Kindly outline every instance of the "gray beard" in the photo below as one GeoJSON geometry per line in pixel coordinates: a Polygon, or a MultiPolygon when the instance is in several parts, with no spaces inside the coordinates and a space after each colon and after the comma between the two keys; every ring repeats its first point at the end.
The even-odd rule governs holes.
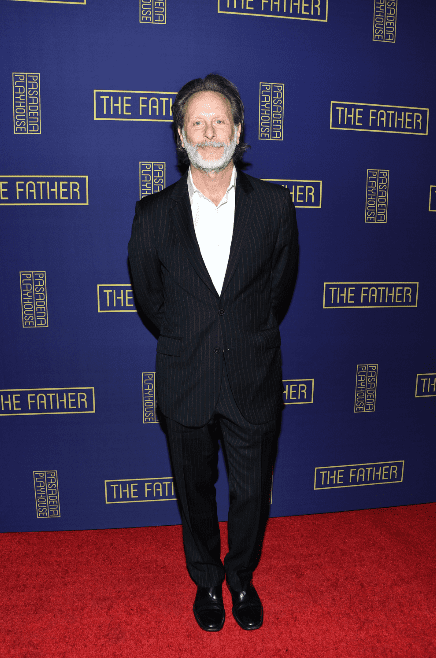
{"type": "Polygon", "coordinates": [[[237,145],[237,133],[235,128],[234,135],[229,144],[225,144],[224,142],[204,142],[193,145],[188,140],[184,129],[181,130],[185,149],[191,165],[204,172],[219,172],[225,169],[231,160],[237,145]],[[202,157],[198,151],[199,148],[204,146],[223,147],[224,149],[223,155],[219,158],[215,160],[207,160],[202,157]]]}

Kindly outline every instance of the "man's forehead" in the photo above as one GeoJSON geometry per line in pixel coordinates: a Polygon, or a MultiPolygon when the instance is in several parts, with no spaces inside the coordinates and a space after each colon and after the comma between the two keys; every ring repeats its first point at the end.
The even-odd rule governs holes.
{"type": "Polygon", "coordinates": [[[185,115],[190,114],[205,116],[211,116],[219,112],[231,113],[231,105],[227,98],[221,93],[213,91],[200,91],[192,95],[187,102],[185,115]]]}

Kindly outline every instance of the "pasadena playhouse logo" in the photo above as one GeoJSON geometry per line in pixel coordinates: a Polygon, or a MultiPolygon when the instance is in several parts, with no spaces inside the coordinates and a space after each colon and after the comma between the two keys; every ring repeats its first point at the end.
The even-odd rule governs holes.
{"type": "Polygon", "coordinates": [[[171,108],[176,96],[176,92],[144,91],[98,90],[94,90],[94,120],[150,121],[172,122],[172,113],[171,108]]]}
{"type": "Polygon", "coordinates": [[[20,276],[21,302],[22,314],[22,324],[23,328],[35,328],[48,327],[47,293],[46,276],[46,271],[21,271],[20,276]]]}
{"type": "Polygon", "coordinates": [[[269,83],[261,82],[259,89],[259,140],[283,140],[284,108],[284,84],[280,83],[269,83]]]}
{"type": "Polygon", "coordinates": [[[315,467],[314,486],[314,490],[374,485],[380,484],[399,483],[403,482],[404,468],[404,460],[399,461],[381,462],[363,464],[358,464],[323,467],[315,467]]]}
{"type": "Polygon", "coordinates": [[[429,211],[434,212],[436,212],[436,185],[430,185],[429,207],[429,211]]]}
{"type": "Polygon", "coordinates": [[[136,312],[133,295],[133,291],[130,284],[97,284],[98,313],[119,312],[136,312]]]}
{"type": "Polygon", "coordinates": [[[397,12],[398,8],[397,4],[398,0],[374,0],[373,36],[373,41],[378,41],[394,43],[396,39],[396,34],[397,12]]]}
{"type": "Polygon", "coordinates": [[[139,23],[166,24],[166,0],[139,0],[139,23]]]}
{"type": "Polygon", "coordinates": [[[40,86],[40,73],[12,73],[13,95],[14,134],[41,134],[41,109],[40,86]]]}
{"type": "Polygon", "coordinates": [[[330,128],[340,130],[370,131],[405,134],[428,135],[429,108],[425,108],[371,104],[365,103],[341,102],[331,101],[330,112],[330,128]]]}
{"type": "Polygon", "coordinates": [[[88,205],[88,176],[58,176],[52,175],[46,176],[42,175],[24,176],[20,175],[4,176],[0,175],[0,205],[88,205]]]}
{"type": "Polygon", "coordinates": [[[419,282],[324,282],[323,304],[323,308],[398,308],[417,307],[419,282]]]}
{"type": "Polygon", "coordinates": [[[365,219],[365,223],[387,223],[388,192],[389,184],[389,170],[367,169],[366,194],[365,219]]]}
{"type": "Polygon", "coordinates": [[[271,17],[327,22],[328,14],[328,0],[218,0],[218,13],[271,17]]]}
{"type": "Polygon", "coordinates": [[[36,506],[36,512],[37,518],[58,518],[61,516],[60,511],[59,495],[58,476],[56,470],[49,470],[45,471],[33,471],[36,506]]]}
{"type": "Polygon", "coordinates": [[[165,478],[145,478],[131,479],[105,480],[105,500],[106,504],[143,502],[153,502],[176,501],[173,477],[167,477],[165,478]]]}
{"type": "Polygon", "coordinates": [[[358,364],[356,372],[356,380],[355,395],[354,412],[374,412],[375,410],[376,395],[378,368],[378,364],[358,364]]]}
{"type": "Polygon", "coordinates": [[[284,388],[283,393],[283,402],[285,405],[296,404],[306,404],[313,403],[314,389],[314,379],[289,379],[283,381],[284,388]]]}
{"type": "Polygon", "coordinates": [[[415,393],[415,397],[436,397],[436,373],[425,373],[423,374],[417,374],[416,381],[415,393]]]}
{"type": "Polygon", "coordinates": [[[142,390],[143,412],[143,423],[157,423],[156,410],[155,383],[155,372],[142,372],[142,390]]]}
{"type": "Polygon", "coordinates": [[[145,196],[153,194],[164,189],[166,185],[166,162],[139,162],[139,186],[140,200],[145,196]]]}
{"type": "Polygon", "coordinates": [[[72,414],[95,413],[95,396],[94,387],[70,387],[66,388],[15,389],[0,389],[0,416],[5,416],[59,414],[72,414]]]}
{"type": "Polygon", "coordinates": [[[281,185],[289,190],[293,201],[296,208],[321,208],[322,196],[322,181],[310,180],[275,179],[264,179],[263,180],[281,185]]]}

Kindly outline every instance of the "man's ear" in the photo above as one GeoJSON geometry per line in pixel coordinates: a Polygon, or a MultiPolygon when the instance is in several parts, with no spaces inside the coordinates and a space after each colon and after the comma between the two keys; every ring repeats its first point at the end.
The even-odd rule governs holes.
{"type": "Polygon", "coordinates": [[[237,137],[237,144],[239,144],[241,132],[241,124],[237,124],[239,125],[235,126],[237,137]]]}
{"type": "Polygon", "coordinates": [[[180,128],[177,129],[178,133],[181,143],[182,147],[185,148],[184,141],[183,142],[182,132],[180,128]]]}

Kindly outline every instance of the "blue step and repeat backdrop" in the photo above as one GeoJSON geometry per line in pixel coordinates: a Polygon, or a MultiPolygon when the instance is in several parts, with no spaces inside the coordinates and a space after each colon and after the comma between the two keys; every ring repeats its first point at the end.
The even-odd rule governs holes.
{"type": "MultiPolygon", "coordinates": [[[[0,495],[2,531],[64,530],[180,523],[164,435],[155,417],[155,340],[137,314],[128,275],[127,250],[136,199],[170,185],[180,177],[171,127],[171,105],[176,92],[189,80],[217,71],[237,84],[246,107],[247,173],[289,187],[296,205],[301,239],[301,262],[293,303],[282,325],[284,412],[272,493],[271,515],[280,516],[434,502],[436,364],[434,334],[436,284],[434,267],[436,203],[435,137],[431,127],[436,100],[434,81],[436,4],[427,0],[97,0],[60,1],[2,0],[1,127],[0,201],[1,209],[1,289],[2,295],[0,407],[2,486],[0,495]]],[[[220,519],[226,519],[228,489],[222,458],[217,488],[220,519]]]]}

